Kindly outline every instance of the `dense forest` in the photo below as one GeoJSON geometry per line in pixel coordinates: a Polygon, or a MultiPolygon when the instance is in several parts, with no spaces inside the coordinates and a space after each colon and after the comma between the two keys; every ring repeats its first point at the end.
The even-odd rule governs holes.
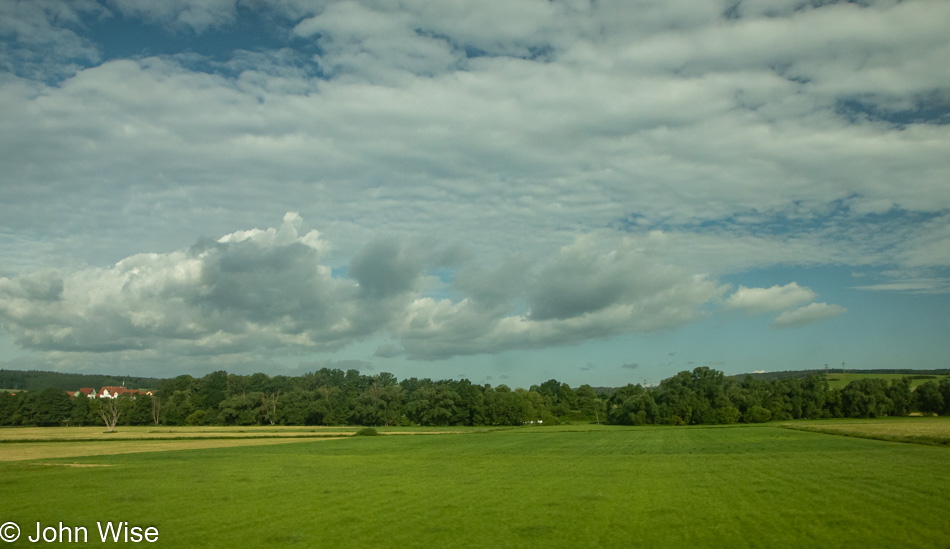
{"type": "Polygon", "coordinates": [[[830,389],[823,375],[765,380],[751,376],[729,377],[714,369],[699,367],[664,380],[656,387],[629,385],[607,392],[584,385],[575,388],[553,379],[526,389],[474,384],[467,380],[397,379],[389,373],[367,376],[356,370],[323,369],[297,377],[229,374],[221,370],[198,378],[187,375],[157,381],[157,396],[123,395],[118,400],[71,397],[63,390],[51,387],[38,391],[0,392],[0,425],[101,425],[105,404],[111,407],[120,425],[354,425],[383,426],[406,425],[521,425],[527,423],[554,424],[573,421],[629,425],[659,424],[670,425],[748,423],[809,418],[903,416],[915,411],[950,415],[950,379],[930,380],[913,390],[910,376],[890,381],[872,378],[855,380],[842,389],[830,389]]]}

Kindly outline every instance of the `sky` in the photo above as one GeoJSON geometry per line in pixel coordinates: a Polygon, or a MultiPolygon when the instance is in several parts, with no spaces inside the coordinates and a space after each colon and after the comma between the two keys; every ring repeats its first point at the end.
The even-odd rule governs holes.
{"type": "Polygon", "coordinates": [[[950,2],[935,0],[523,0],[386,1],[220,0],[7,0],[0,3],[0,368],[167,377],[216,371],[297,375],[323,367],[526,387],[553,378],[576,387],[650,383],[704,365],[730,374],[803,369],[949,368],[950,352],[950,2]]]}

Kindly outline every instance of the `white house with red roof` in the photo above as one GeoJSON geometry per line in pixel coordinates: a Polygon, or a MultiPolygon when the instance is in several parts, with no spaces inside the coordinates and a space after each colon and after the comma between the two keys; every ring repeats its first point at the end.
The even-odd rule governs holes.
{"type": "Polygon", "coordinates": [[[109,398],[114,399],[123,394],[137,394],[139,390],[130,390],[123,386],[110,386],[101,388],[96,398],[109,398]]]}
{"type": "Polygon", "coordinates": [[[98,392],[93,388],[81,388],[75,391],[67,391],[67,394],[72,398],[78,397],[81,393],[88,398],[105,398],[114,399],[123,394],[127,394],[131,396],[139,394],[145,394],[149,396],[154,396],[155,391],[150,389],[129,389],[123,386],[107,386],[101,388],[98,392]]]}

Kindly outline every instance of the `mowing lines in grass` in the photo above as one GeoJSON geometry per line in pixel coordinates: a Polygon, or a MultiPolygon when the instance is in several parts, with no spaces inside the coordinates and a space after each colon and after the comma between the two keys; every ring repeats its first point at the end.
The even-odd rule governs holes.
{"type": "Polygon", "coordinates": [[[130,522],[157,525],[167,546],[488,547],[621,547],[638,546],[771,547],[934,546],[950,538],[950,527],[940,518],[950,513],[948,452],[945,448],[888,444],[853,438],[820,436],[768,426],[719,428],[519,429],[493,433],[431,437],[356,437],[333,441],[286,445],[97,457],[95,461],[117,467],[81,469],[0,464],[0,502],[11,520],[82,523],[112,514],[130,522]],[[97,498],[95,511],[87,505],[89,493],[113,484],[148,487],[124,498],[97,498]]]}

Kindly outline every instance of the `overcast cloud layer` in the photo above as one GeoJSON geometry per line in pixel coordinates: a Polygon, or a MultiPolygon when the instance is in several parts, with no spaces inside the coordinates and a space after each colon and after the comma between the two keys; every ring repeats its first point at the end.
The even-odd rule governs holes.
{"type": "MultiPolygon", "coordinates": [[[[172,372],[265,363],[279,356],[365,361],[385,369],[388,360],[427,362],[606,342],[620,336],[670,332],[705,321],[761,324],[780,338],[818,324],[847,330],[848,317],[884,293],[894,311],[909,311],[921,294],[946,304],[950,269],[950,3],[926,0],[838,2],[789,0],[338,2],[183,0],[172,2],[18,0],[0,3],[0,331],[11,340],[0,365],[172,372]],[[798,277],[824,269],[852,273],[820,289],[798,277]]],[[[634,353],[610,366],[619,372],[646,361],[634,353]]],[[[946,313],[917,312],[935,324],[947,321],[946,313]]],[[[927,353],[947,355],[933,340],[927,353]]]]}

